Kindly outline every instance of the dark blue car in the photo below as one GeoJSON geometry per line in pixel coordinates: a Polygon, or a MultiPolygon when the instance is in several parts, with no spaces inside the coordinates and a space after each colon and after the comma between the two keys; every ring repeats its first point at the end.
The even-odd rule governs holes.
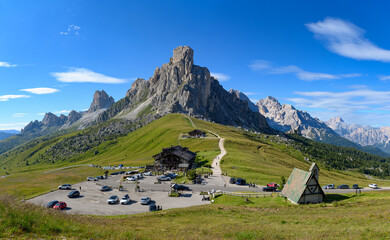
{"type": "Polygon", "coordinates": [[[69,192],[68,196],[67,194],[68,198],[72,198],[79,197],[80,196],[80,192],[76,190],[69,192]]]}
{"type": "Polygon", "coordinates": [[[237,178],[235,182],[236,185],[245,185],[246,183],[246,181],[245,180],[241,178],[237,178]]]}
{"type": "Polygon", "coordinates": [[[52,201],[45,205],[47,206],[44,206],[48,208],[52,208],[60,201],[55,200],[53,201],[52,201]]]}

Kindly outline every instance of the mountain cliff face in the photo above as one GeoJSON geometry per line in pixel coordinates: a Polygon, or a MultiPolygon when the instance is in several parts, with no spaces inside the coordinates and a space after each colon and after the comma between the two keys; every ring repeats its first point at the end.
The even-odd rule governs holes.
{"type": "Polygon", "coordinates": [[[316,118],[311,117],[307,112],[295,109],[292,105],[286,104],[281,105],[278,100],[270,96],[265,99],[259,100],[256,105],[260,113],[266,117],[271,127],[280,131],[287,132],[292,130],[308,138],[320,141],[327,141],[327,139],[337,136],[338,135],[323,122],[316,118]]]}
{"type": "Polygon", "coordinates": [[[238,98],[248,103],[249,108],[253,111],[256,112],[258,112],[258,108],[244,93],[240,91],[234,89],[230,89],[229,92],[229,93],[234,95],[238,98]]]}
{"type": "Polygon", "coordinates": [[[114,97],[109,96],[104,90],[100,91],[96,91],[94,95],[93,100],[88,111],[90,113],[95,112],[98,110],[111,107],[115,102],[113,98],[114,97]]]}
{"type": "Polygon", "coordinates": [[[144,79],[137,79],[128,91],[125,98],[119,101],[100,116],[100,122],[114,117],[130,120],[145,118],[153,118],[171,113],[182,113],[216,122],[222,124],[235,126],[239,126],[267,133],[277,133],[268,124],[265,118],[260,113],[251,111],[247,102],[240,99],[236,96],[229,93],[219,84],[218,80],[211,76],[209,70],[205,67],[194,65],[193,56],[194,52],[189,46],[181,46],[173,50],[173,56],[168,63],[156,68],[152,77],[147,81],[144,79]]]}
{"type": "Polygon", "coordinates": [[[349,124],[344,122],[342,118],[338,117],[327,121],[326,124],[341,136],[351,141],[359,144],[363,146],[373,146],[380,149],[386,153],[390,153],[390,128],[388,127],[374,128],[370,126],[365,126],[354,124],[349,124]]]}

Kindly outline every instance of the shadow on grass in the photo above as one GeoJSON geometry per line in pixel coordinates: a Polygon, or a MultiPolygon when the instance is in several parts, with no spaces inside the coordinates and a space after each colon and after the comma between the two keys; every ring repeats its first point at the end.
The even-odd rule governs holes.
{"type": "Polygon", "coordinates": [[[325,197],[324,202],[327,203],[337,202],[353,198],[357,196],[357,195],[348,196],[339,194],[326,194],[325,197]]]}

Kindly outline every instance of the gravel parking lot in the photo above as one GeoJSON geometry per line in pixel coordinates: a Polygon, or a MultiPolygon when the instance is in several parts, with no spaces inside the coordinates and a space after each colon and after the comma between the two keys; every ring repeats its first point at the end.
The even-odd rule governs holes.
{"type": "MultiPolygon", "coordinates": [[[[124,215],[142,213],[149,211],[149,205],[140,205],[139,200],[143,197],[150,197],[153,201],[149,204],[154,204],[162,206],[162,209],[179,208],[194,206],[199,205],[210,204],[210,201],[202,201],[202,196],[198,193],[194,193],[191,191],[186,191],[181,197],[168,197],[168,191],[155,191],[135,192],[135,184],[126,184],[124,191],[119,191],[115,189],[105,192],[100,191],[100,185],[110,185],[108,180],[104,180],[96,182],[84,182],[73,185],[73,189],[79,190],[81,186],[81,195],[77,198],[68,198],[67,195],[71,190],[57,190],[37,197],[27,201],[42,206],[53,200],[63,201],[67,203],[68,207],[65,211],[74,214],[101,215],[124,215]],[[131,200],[130,204],[126,205],[115,204],[111,205],[107,204],[107,200],[111,195],[116,195],[121,199],[125,194],[129,194],[131,200]]],[[[119,176],[118,178],[118,184],[112,187],[119,187],[119,176]]],[[[111,178],[112,181],[116,182],[115,178],[111,178]]],[[[156,177],[149,177],[154,179],[156,177]]]]}

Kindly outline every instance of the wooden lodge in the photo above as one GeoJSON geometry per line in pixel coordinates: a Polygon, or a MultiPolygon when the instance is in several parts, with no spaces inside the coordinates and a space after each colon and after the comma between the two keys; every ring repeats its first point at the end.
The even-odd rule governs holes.
{"type": "Polygon", "coordinates": [[[309,172],[296,168],[294,168],[292,172],[283,189],[281,194],[292,202],[296,204],[319,203],[324,202],[325,195],[320,185],[318,180],[319,174],[319,167],[314,163],[310,166],[309,172]]]}
{"type": "Polygon", "coordinates": [[[172,146],[169,148],[163,148],[161,152],[153,156],[155,160],[155,168],[157,171],[164,170],[162,171],[169,170],[179,170],[186,171],[194,166],[194,162],[196,157],[196,153],[193,152],[188,150],[188,148],[180,146],[172,146]]]}
{"type": "Polygon", "coordinates": [[[187,134],[192,138],[204,138],[206,135],[206,133],[200,130],[196,129],[192,131],[187,134]]]}

